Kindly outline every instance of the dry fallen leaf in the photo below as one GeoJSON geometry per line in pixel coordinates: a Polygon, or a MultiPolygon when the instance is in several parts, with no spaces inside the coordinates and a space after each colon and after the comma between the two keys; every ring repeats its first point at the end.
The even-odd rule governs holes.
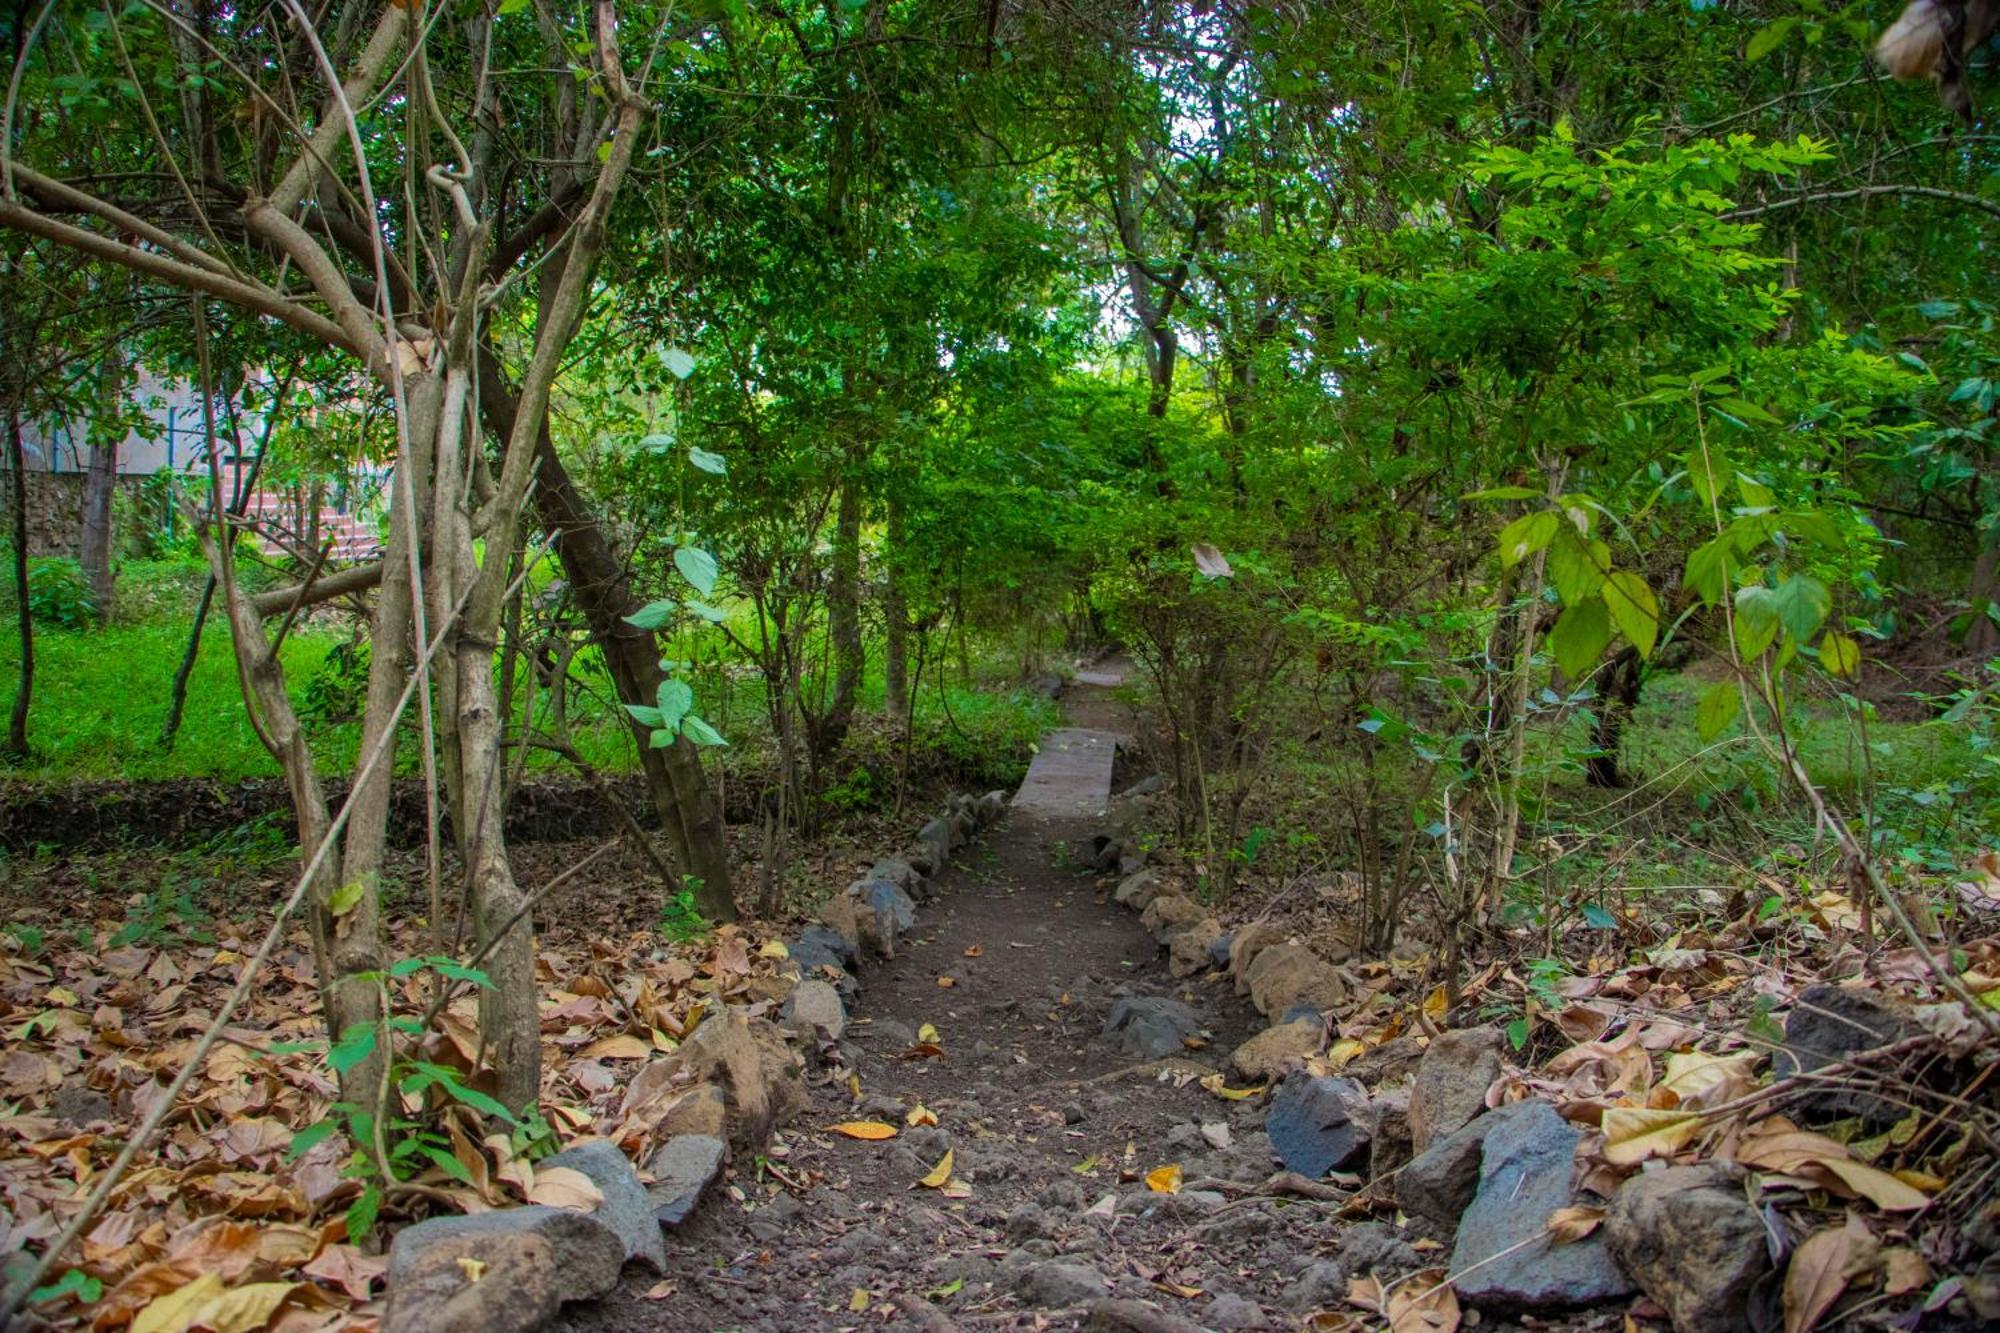
{"type": "Polygon", "coordinates": [[[1588,1237],[1602,1224],[1606,1215],[1606,1209],[1584,1205],[1573,1205],[1556,1210],[1548,1216],[1546,1227],[1556,1245],[1568,1244],[1588,1237]]]}
{"type": "Polygon", "coordinates": [[[963,950],[963,956],[967,958],[978,958],[982,956],[984,951],[982,944],[974,943],[963,950]]]}
{"type": "Polygon", "coordinates": [[[1633,1166],[1652,1157],[1668,1157],[1687,1145],[1702,1128],[1702,1118],[1696,1113],[1677,1110],[1656,1110],[1637,1107],[1613,1107],[1603,1112],[1602,1127],[1605,1137],[1604,1158],[1615,1166],[1633,1166]]]}
{"type": "Polygon", "coordinates": [[[955,987],[957,983],[956,978],[948,975],[939,975],[936,980],[937,986],[941,988],[950,988],[955,987]]]}
{"type": "Polygon", "coordinates": [[[669,1279],[657,1282],[642,1294],[642,1299],[655,1301],[667,1299],[677,1292],[677,1283],[669,1279]]]}
{"type": "Polygon", "coordinates": [[[1821,1317],[1838,1301],[1851,1278],[1876,1266],[1879,1247],[1874,1235],[1851,1213],[1845,1227],[1827,1228],[1807,1238],[1794,1253],[1786,1273],[1783,1288],[1784,1333],[1809,1333],[1821,1317]]]}
{"type": "Polygon", "coordinates": [[[1176,1194],[1181,1190],[1183,1176],[1182,1169],[1179,1164],[1171,1164],[1156,1168],[1145,1175],[1145,1182],[1150,1190],[1157,1193],[1176,1194]]]}
{"type": "Polygon", "coordinates": [[[872,1141],[886,1140],[895,1137],[898,1132],[895,1127],[884,1123],[872,1121],[850,1121],[829,1126],[830,1131],[854,1139],[872,1141]]]}
{"type": "Polygon", "coordinates": [[[1222,1075],[1218,1073],[1205,1076],[1199,1080],[1199,1086],[1217,1096],[1230,1100],[1243,1100],[1257,1096],[1266,1091],[1268,1084],[1250,1088],[1234,1088],[1227,1086],[1222,1075]]]}
{"type": "Polygon", "coordinates": [[[919,1026],[916,1035],[918,1043],[937,1043],[940,1039],[940,1035],[938,1030],[932,1023],[926,1022],[919,1026]]]}
{"type": "Polygon", "coordinates": [[[951,1177],[955,1155],[951,1149],[947,1149],[942,1158],[933,1169],[918,1182],[920,1186],[939,1190],[946,1185],[951,1177]]]}
{"type": "Polygon", "coordinates": [[[528,1194],[528,1202],[586,1212],[595,1211],[604,1201],[604,1196],[595,1183],[580,1171],[567,1167],[547,1167],[535,1170],[533,1187],[528,1194]]]}
{"type": "Polygon", "coordinates": [[[641,1060],[650,1058],[654,1052],[650,1043],[630,1034],[620,1034],[601,1039],[583,1048],[578,1054],[579,1060],[641,1060]]]}
{"type": "Polygon", "coordinates": [[[854,1288],[848,1304],[849,1311],[853,1313],[863,1313],[870,1307],[871,1297],[869,1291],[863,1288],[854,1288]]]}
{"type": "Polygon", "coordinates": [[[919,1104],[908,1112],[905,1118],[906,1124],[913,1127],[926,1126],[935,1127],[940,1123],[935,1113],[923,1105],[919,1104]]]}

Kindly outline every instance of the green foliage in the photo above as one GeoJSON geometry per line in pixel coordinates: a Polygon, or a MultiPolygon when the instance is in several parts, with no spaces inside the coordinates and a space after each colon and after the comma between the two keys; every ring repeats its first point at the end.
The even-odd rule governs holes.
{"type": "Polygon", "coordinates": [[[39,625],[60,629],[82,629],[98,623],[98,608],[79,565],[75,560],[56,558],[38,558],[30,561],[28,579],[28,605],[34,621],[39,625]]]}
{"type": "Polygon", "coordinates": [[[690,876],[684,876],[682,885],[672,893],[662,905],[658,929],[663,936],[674,942],[684,943],[702,939],[712,928],[712,923],[699,911],[697,896],[698,881],[690,876]]]}

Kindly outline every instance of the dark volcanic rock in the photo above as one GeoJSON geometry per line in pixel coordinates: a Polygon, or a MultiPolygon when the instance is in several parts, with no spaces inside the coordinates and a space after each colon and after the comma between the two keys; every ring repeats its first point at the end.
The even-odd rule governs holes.
{"type": "Polygon", "coordinates": [[[1459,1295],[1470,1304],[1501,1309],[1561,1309],[1593,1305],[1621,1298],[1634,1287],[1617,1265],[1600,1234],[1557,1246],[1545,1235],[1548,1216],[1574,1202],[1573,1176],[1575,1149],[1583,1134],[1546,1103],[1532,1101],[1485,1133],[1478,1190],[1460,1221],[1450,1267],[1459,1295]]]}
{"type": "Polygon", "coordinates": [[[1728,1333],[1751,1326],[1750,1304],[1752,1288],[1772,1267],[1765,1224],[1727,1168],[1713,1163],[1698,1166],[1669,1168],[1637,1176],[1625,1183],[1613,1198],[1604,1228],[1610,1252],[1647,1295],[1667,1310],[1677,1333],[1728,1333]]]}
{"type": "Polygon", "coordinates": [[[647,1167],[655,1182],[646,1189],[657,1226],[675,1226],[684,1221],[698,1203],[702,1193],[720,1172],[727,1150],[721,1139],[704,1135],[687,1135],[671,1139],[656,1152],[647,1167]]]}
{"type": "MultiPolygon", "coordinates": [[[[1908,1007],[1895,998],[1871,989],[1822,983],[1810,987],[1798,997],[1786,1023],[1786,1042],[1773,1058],[1773,1075],[1780,1079],[1816,1069],[1862,1051],[1895,1042],[1920,1032],[1908,1007]]],[[[1860,1116],[1879,1126],[1896,1122],[1908,1112],[1903,1105],[1857,1089],[1814,1090],[1800,1099],[1803,1105],[1826,1117],[1860,1116]]]]}
{"type": "Polygon", "coordinates": [[[1197,1036],[1202,1030],[1199,1019],[1187,1005],[1162,997],[1125,997],[1114,1004],[1104,1027],[1103,1038],[1124,1054],[1140,1060],[1161,1059],[1185,1053],[1184,1039],[1197,1036]]]}
{"type": "Polygon", "coordinates": [[[634,1167],[621,1150],[609,1140],[597,1139],[569,1148],[537,1164],[537,1168],[566,1167],[577,1170],[591,1180],[604,1196],[604,1201],[591,1215],[619,1237],[627,1261],[638,1259],[657,1274],[666,1272],[666,1254],[663,1239],[653,1215],[652,1205],[634,1167]]]}
{"type": "Polygon", "coordinates": [[[1356,1159],[1367,1149],[1373,1132],[1373,1115],[1365,1088],[1353,1079],[1334,1077],[1306,1077],[1296,1074],[1284,1079],[1265,1122],[1274,1153],[1288,1169],[1315,1179],[1356,1159]]]}

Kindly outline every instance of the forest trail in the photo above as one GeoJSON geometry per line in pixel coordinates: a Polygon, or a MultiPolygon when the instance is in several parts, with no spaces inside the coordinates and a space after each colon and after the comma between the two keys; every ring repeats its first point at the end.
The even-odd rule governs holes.
{"type": "MultiPolygon", "coordinates": [[[[736,1160],[731,1179],[668,1244],[674,1291],[647,1300],[653,1280],[634,1278],[605,1302],[567,1312],[576,1329],[785,1330],[900,1327],[1075,1327],[1084,1301],[1105,1295],[1150,1303],[1199,1327],[1254,1328],[1291,1323],[1274,1311],[1290,1275],[1331,1240],[1331,1213],[1315,1205],[1244,1199],[1192,1188],[1202,1178],[1261,1182],[1272,1170],[1258,1106],[1216,1098],[1194,1080],[1262,1025],[1225,979],[1172,980],[1162,952],[1134,915],[1108,900],[1115,880],[1090,878],[1069,856],[1098,826],[1080,815],[1051,815],[1020,807],[949,870],[896,960],[867,964],[842,1045],[861,1092],[855,1101],[845,1072],[828,1063],[809,1072],[813,1106],[782,1138],[781,1180],[752,1160],[736,1160]],[[1205,1043],[1172,1061],[1147,1062],[1101,1038],[1108,1015],[1126,997],[1184,1002],[1203,1026],[1205,1043]],[[831,1124],[865,1117],[899,1126],[895,1140],[862,1143],[826,1131],[831,1124]],[[918,1184],[949,1151],[970,1195],[955,1199],[918,1184]],[[1144,1173],[1179,1163],[1191,1189],[1179,1195],[1149,1192],[1144,1173]],[[943,1055],[911,1057],[926,1023],[943,1055]],[[907,1125],[908,1112],[921,1105],[937,1115],[936,1127],[907,1125]],[[921,1319],[900,1306],[912,1297],[932,1303],[921,1319]]],[[[1076,689],[1070,716],[1104,737],[1122,718],[1105,682],[1076,689]]],[[[1084,750],[1109,782],[1109,742],[1084,750]]],[[[1080,810],[1075,779],[1058,785],[1080,810]]]]}

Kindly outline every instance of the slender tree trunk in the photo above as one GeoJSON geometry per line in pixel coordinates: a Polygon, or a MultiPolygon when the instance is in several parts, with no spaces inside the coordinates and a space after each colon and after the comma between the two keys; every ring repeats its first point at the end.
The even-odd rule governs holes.
{"type": "Polygon", "coordinates": [[[860,542],[862,481],[850,458],[850,471],[840,484],[828,595],[827,629],[834,658],[834,679],[832,695],[810,739],[816,756],[829,754],[840,745],[851,722],[865,661],[860,624],[860,542]]]}
{"type": "Polygon", "coordinates": [[[884,673],[885,677],[885,711],[894,729],[903,730],[907,721],[909,692],[908,681],[908,598],[904,582],[906,573],[905,559],[906,527],[905,501],[900,494],[892,493],[888,500],[886,538],[887,577],[884,585],[883,610],[885,625],[884,673]]]}
{"type": "Polygon", "coordinates": [[[108,622],[112,615],[115,589],[112,566],[113,514],[119,432],[115,425],[125,380],[123,360],[115,349],[102,362],[99,417],[91,423],[91,452],[85,480],[79,552],[80,561],[100,622],[108,622]]]}
{"type": "Polygon", "coordinates": [[[1588,785],[1600,788],[1617,788],[1625,785],[1619,762],[1623,730],[1638,702],[1641,690],[1643,666],[1636,649],[1627,646],[1604,671],[1593,733],[1593,752],[1587,760],[1586,770],[1588,785]]]}
{"type": "Polygon", "coordinates": [[[1965,638],[1966,650],[1984,659],[2000,652],[2000,625],[1995,624],[1996,605],[2000,605],[2000,547],[1988,546],[1981,551],[1975,562],[1969,588],[1972,615],[1965,638]]]}
{"type": "Polygon", "coordinates": [[[20,671],[10,717],[7,753],[22,760],[28,756],[27,724],[32,697],[34,670],[34,632],[28,575],[28,532],[24,442],[18,397],[10,397],[8,405],[8,443],[12,482],[12,517],[13,567],[20,647],[20,671]]]}

